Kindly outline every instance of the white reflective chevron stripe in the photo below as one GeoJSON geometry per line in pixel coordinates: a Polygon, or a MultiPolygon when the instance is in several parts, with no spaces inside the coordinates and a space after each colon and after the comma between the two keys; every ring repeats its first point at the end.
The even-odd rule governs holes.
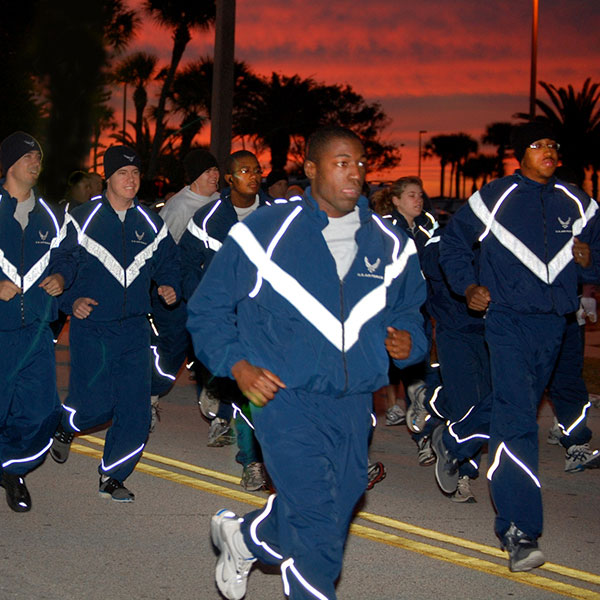
{"type": "Polygon", "coordinates": [[[138,276],[146,262],[151,258],[162,240],[168,236],[168,227],[164,224],[152,243],[147,246],[137,254],[131,264],[124,270],[118,260],[103,246],[85,233],[85,231],[95,214],[101,206],[101,202],[94,210],[81,228],[75,219],[69,216],[70,222],[72,222],[78,234],[78,243],[91,255],[98,259],[110,274],[124,287],[129,287],[138,276]]]}
{"type": "Polygon", "coordinates": [[[132,263],[128,267],[126,271],[126,287],[129,287],[138,276],[147,261],[151,259],[153,255],[156,251],[161,241],[168,236],[168,227],[164,224],[152,244],[147,246],[140,252],[136,255],[132,263]]]}
{"type": "Polygon", "coordinates": [[[296,567],[292,557],[281,563],[281,568],[284,590],[284,594],[289,597],[290,593],[290,587],[287,575],[287,571],[290,570],[301,585],[312,595],[319,600],[328,600],[328,598],[308,582],[300,573],[296,567]]]}
{"type": "Polygon", "coordinates": [[[145,443],[138,448],[133,451],[129,454],[109,465],[105,465],[103,458],[101,464],[101,470],[105,473],[111,470],[127,461],[132,458],[137,454],[141,453],[145,447],[145,443]]]}
{"type": "MultiPolygon", "coordinates": [[[[384,282],[364,296],[353,308],[344,324],[311,294],[293,277],[276,264],[268,255],[244,223],[238,223],[230,230],[230,234],[248,258],[255,266],[263,279],[268,282],[276,292],[286,300],[333,345],[341,352],[350,349],[358,341],[361,328],[369,320],[386,307],[386,289],[403,270],[409,258],[417,252],[413,240],[408,240],[400,256],[384,268],[384,282]]],[[[388,232],[391,237],[399,241],[394,235],[388,232]]],[[[382,228],[386,230],[385,226],[381,224],[382,228]]]]}
{"type": "Polygon", "coordinates": [[[20,288],[22,283],[21,278],[16,267],[5,257],[3,250],[0,249],[0,267],[9,280],[15,284],[16,286],[20,288]]]}
{"type": "Polygon", "coordinates": [[[278,553],[265,542],[259,539],[257,533],[257,529],[261,522],[267,518],[271,512],[273,507],[273,503],[276,497],[276,493],[269,496],[263,512],[256,518],[252,522],[249,529],[251,538],[256,545],[262,547],[267,552],[276,558],[281,560],[284,557],[278,553]]]}
{"type": "Polygon", "coordinates": [[[560,184],[555,184],[555,187],[561,191],[576,203],[581,217],[574,222],[572,228],[572,232],[574,236],[578,236],[587,224],[587,223],[596,212],[598,208],[598,206],[595,200],[591,199],[585,212],[584,211],[580,200],[567,188],[560,184]]]}
{"type": "Polygon", "coordinates": [[[520,468],[529,476],[537,487],[542,488],[539,480],[536,476],[529,468],[529,467],[514,455],[508,448],[504,442],[501,442],[496,451],[493,462],[488,470],[487,479],[491,481],[496,470],[498,469],[503,452],[520,468]]]}
{"type": "Polygon", "coordinates": [[[66,235],[67,222],[64,222],[62,227],[59,227],[58,222],[54,214],[43,199],[39,198],[40,203],[50,216],[55,228],[56,234],[52,239],[50,243],[49,248],[28,271],[22,279],[19,275],[17,268],[5,258],[3,251],[0,249],[0,268],[13,283],[19,287],[22,287],[22,292],[25,293],[34,285],[44,272],[49,263],[51,250],[59,246],[66,235]]]}
{"type": "MultiPolygon", "coordinates": [[[[301,206],[294,209],[286,219],[271,241],[267,249],[267,257],[271,259],[273,252],[279,241],[292,222],[302,210],[301,206]]],[[[262,277],[260,271],[257,274],[257,281],[254,289],[250,292],[249,297],[254,298],[258,293],[262,284],[262,277]]]]}
{"type": "MultiPolygon", "coordinates": [[[[476,215],[484,224],[487,223],[486,231],[480,236],[479,240],[483,240],[489,230],[492,232],[498,241],[535,275],[545,283],[552,283],[553,279],[549,281],[549,267],[540,259],[524,244],[520,240],[494,219],[494,215],[499,205],[504,199],[518,184],[513,184],[503,195],[494,208],[491,215],[477,191],[469,200],[469,204],[476,215]]],[[[558,267],[562,260],[560,257],[555,267],[558,267]]],[[[557,271],[554,276],[555,277],[561,271],[557,271]]],[[[567,243],[572,244],[572,240],[567,243]]]]}
{"type": "Polygon", "coordinates": [[[515,182],[502,195],[496,203],[491,213],[489,212],[482,199],[479,191],[475,192],[469,199],[468,203],[473,211],[487,227],[479,238],[480,243],[487,235],[495,222],[495,216],[501,205],[509,194],[519,185],[515,182]]]}
{"type": "Polygon", "coordinates": [[[158,233],[158,229],[150,218],[149,216],[142,207],[138,205],[136,208],[145,218],[152,228],[156,234],[158,233]]]}
{"type": "Polygon", "coordinates": [[[588,410],[591,406],[591,402],[588,401],[584,406],[578,418],[566,429],[562,424],[559,423],[560,429],[564,436],[569,436],[572,432],[581,422],[585,420],[588,410]]]}
{"type": "Polygon", "coordinates": [[[6,468],[12,464],[24,463],[33,461],[39,458],[45,454],[49,449],[53,442],[53,438],[50,439],[46,446],[41,450],[37,453],[31,456],[20,459],[15,459],[9,460],[1,464],[2,468],[6,468]]]}
{"type": "Polygon", "coordinates": [[[212,250],[216,252],[221,248],[222,244],[219,240],[208,235],[208,233],[203,229],[197,226],[192,217],[188,222],[187,229],[191,234],[199,240],[204,243],[205,247],[212,250]]]}

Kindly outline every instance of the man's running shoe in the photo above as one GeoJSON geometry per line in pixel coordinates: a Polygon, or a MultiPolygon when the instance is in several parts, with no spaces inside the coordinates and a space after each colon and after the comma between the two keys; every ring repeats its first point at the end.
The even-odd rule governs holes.
{"type": "Polygon", "coordinates": [[[220,447],[235,443],[235,434],[230,425],[229,420],[218,418],[214,418],[211,422],[209,429],[207,446],[212,447],[220,447]]]}
{"type": "Polygon", "coordinates": [[[467,475],[459,477],[456,491],[454,493],[451,498],[452,502],[463,503],[476,503],[477,501],[471,489],[471,480],[467,475]]]}
{"type": "Polygon", "coordinates": [[[386,415],[385,422],[387,426],[391,426],[402,425],[406,423],[406,416],[404,410],[398,404],[394,404],[393,406],[386,410],[386,415]]]}
{"type": "Polygon", "coordinates": [[[504,536],[502,542],[502,546],[509,554],[509,568],[511,572],[518,572],[529,571],[544,564],[546,558],[538,547],[537,540],[530,538],[523,532],[517,528],[515,524],[511,523],[510,527],[504,536]]]}
{"type": "Polygon", "coordinates": [[[117,502],[126,503],[134,502],[135,496],[132,492],[125,487],[122,483],[115,479],[101,474],[99,485],[99,496],[109,498],[117,502]]]}
{"type": "Polygon", "coordinates": [[[443,433],[446,426],[440,425],[434,431],[432,437],[432,446],[436,456],[435,474],[437,482],[443,492],[450,494],[454,493],[457,489],[459,477],[458,468],[458,461],[451,456],[443,441],[443,433]]]}
{"type": "Polygon", "coordinates": [[[376,483],[378,483],[383,480],[386,476],[386,471],[383,463],[379,462],[375,462],[368,465],[368,477],[367,490],[372,489],[376,483]]]}
{"type": "Polygon", "coordinates": [[[240,485],[247,491],[258,491],[266,488],[267,484],[267,479],[263,463],[253,462],[244,467],[240,485]]]}
{"type": "Polygon", "coordinates": [[[256,559],[252,555],[244,542],[240,527],[241,520],[233,512],[223,509],[212,516],[210,529],[212,542],[220,552],[216,565],[215,578],[218,589],[228,600],[240,600],[244,597],[247,587],[247,579],[251,568],[256,559]]]}
{"type": "Polygon", "coordinates": [[[70,446],[74,438],[74,433],[67,431],[60,424],[54,434],[52,444],[49,451],[52,458],[58,463],[65,463],[68,458],[70,450],[70,446]]]}
{"type": "Polygon", "coordinates": [[[566,472],[574,473],[587,469],[600,468],[600,450],[591,450],[588,443],[580,445],[573,445],[568,448],[566,452],[565,467],[566,472]]]}
{"type": "Polygon", "coordinates": [[[556,417],[554,417],[553,426],[549,429],[547,439],[547,443],[553,445],[559,445],[561,439],[563,435],[558,424],[556,417]]]}
{"type": "Polygon", "coordinates": [[[219,398],[205,388],[203,388],[199,396],[198,401],[200,408],[201,413],[208,419],[211,420],[215,418],[218,412],[220,404],[219,398]]]}
{"type": "Polygon", "coordinates": [[[423,382],[419,381],[408,386],[407,391],[407,395],[411,402],[406,414],[406,424],[410,431],[417,434],[422,432],[426,423],[431,417],[425,406],[425,401],[427,392],[427,388],[423,382]]]}
{"type": "Polygon", "coordinates": [[[432,444],[430,436],[424,436],[417,440],[418,452],[418,461],[420,466],[429,466],[433,465],[436,460],[435,454],[432,449],[432,444]]]}

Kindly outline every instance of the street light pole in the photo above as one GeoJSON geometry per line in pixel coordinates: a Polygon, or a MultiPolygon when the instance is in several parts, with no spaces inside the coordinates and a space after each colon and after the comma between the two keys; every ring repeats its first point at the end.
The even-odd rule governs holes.
{"type": "Polygon", "coordinates": [[[427,133],[427,131],[425,130],[419,130],[418,143],[418,177],[421,178],[421,166],[422,150],[421,152],[422,144],[422,134],[427,133]]]}
{"type": "Polygon", "coordinates": [[[530,81],[530,108],[529,110],[530,120],[535,119],[536,105],[536,95],[537,73],[537,57],[538,35],[538,4],[539,0],[532,0],[533,4],[532,25],[532,35],[530,81]]]}

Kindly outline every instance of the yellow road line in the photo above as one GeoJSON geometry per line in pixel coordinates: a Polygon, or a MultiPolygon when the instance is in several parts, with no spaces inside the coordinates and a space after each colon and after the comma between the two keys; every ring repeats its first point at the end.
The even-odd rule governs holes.
{"type": "Polygon", "coordinates": [[[350,528],[351,533],[369,540],[381,542],[429,557],[493,575],[573,598],[583,600],[600,600],[600,594],[596,592],[530,573],[511,573],[507,568],[505,563],[501,565],[439,547],[408,539],[356,524],[352,524],[350,528]]]}
{"type": "MultiPolygon", "coordinates": [[[[529,585],[580,600],[600,600],[600,593],[567,584],[530,573],[510,573],[505,566],[453,551],[353,523],[350,528],[351,533],[360,537],[422,554],[428,557],[455,564],[529,585]]],[[[504,552],[492,547],[420,527],[389,518],[362,511],[357,514],[359,518],[408,533],[461,547],[499,558],[506,558],[504,552]]],[[[136,470],[170,481],[259,507],[264,505],[264,499],[248,493],[215,484],[139,462],[136,470]]],[[[222,473],[152,453],[144,452],[143,458],[231,483],[238,483],[239,479],[222,473]]],[[[600,576],[547,562],[541,569],[582,581],[598,585],[600,581],[600,576]]],[[[101,451],[74,443],[71,449],[78,453],[97,458],[101,457],[101,451]]],[[[104,439],[86,435],[78,438],[100,446],[104,446],[104,439]]]]}

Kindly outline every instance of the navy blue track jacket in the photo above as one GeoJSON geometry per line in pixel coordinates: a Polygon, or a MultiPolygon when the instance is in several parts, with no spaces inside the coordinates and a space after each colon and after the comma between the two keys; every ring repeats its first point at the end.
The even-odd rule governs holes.
{"type": "Polygon", "coordinates": [[[577,310],[578,304],[576,289],[578,277],[594,276],[596,268],[583,269],[574,262],[572,254],[573,236],[591,245],[593,255],[600,244],[600,232],[598,221],[594,216],[598,208],[597,203],[576,187],[553,178],[546,184],[535,182],[517,171],[515,174],[493,181],[471,196],[467,204],[460,208],[447,226],[441,241],[440,262],[454,291],[462,296],[470,284],[485,285],[490,291],[492,303],[525,314],[535,313],[563,315],[577,310]],[[474,262],[473,246],[478,240],[482,243],[478,273],[474,262]]]}
{"type": "Polygon", "coordinates": [[[425,283],[419,267],[414,242],[368,209],[368,200],[362,196],[358,202],[361,225],[356,234],[358,251],[350,270],[340,283],[335,264],[321,231],[328,223],[327,215],[319,209],[308,188],[304,200],[264,208],[233,227],[188,304],[188,325],[198,357],[217,376],[231,376],[231,367],[243,358],[280,376],[288,388],[335,396],[369,393],[388,383],[389,358],[384,343],[388,326],[408,331],[412,338],[412,350],[408,360],[396,361],[400,368],[423,360],[428,347],[419,310],[425,299],[425,283]]]}
{"type": "Polygon", "coordinates": [[[36,198],[35,205],[29,216],[28,224],[24,231],[14,217],[17,201],[2,187],[4,180],[0,183],[0,280],[10,280],[23,291],[7,302],[0,301],[0,331],[15,330],[37,321],[50,322],[57,318],[57,300],[39,286],[40,282],[49,275],[59,273],[63,276],[66,288],[71,284],[76,270],[75,262],[61,244],[66,232],[63,213],[40,198],[36,198]]]}
{"type": "Polygon", "coordinates": [[[67,218],[68,227],[65,246],[77,256],[79,264],[78,274],[73,285],[61,298],[61,309],[72,315],[72,302],[81,297],[91,297],[99,303],[86,320],[94,322],[103,322],[150,314],[150,287],[152,279],[159,285],[171,285],[180,296],[180,269],[178,249],[164,222],[156,213],[144,207],[135,199],[132,207],[127,210],[123,223],[104,195],[76,208],[67,218]]]}
{"type": "MultiPolygon", "coordinates": [[[[221,247],[226,238],[229,231],[238,221],[238,217],[231,200],[231,190],[227,189],[222,192],[221,197],[200,208],[189,221],[186,230],[180,239],[179,246],[181,253],[183,297],[188,300],[192,295],[214,255],[221,247]]],[[[259,207],[266,205],[266,198],[265,194],[259,194],[259,207]]]]}
{"type": "Polygon", "coordinates": [[[391,218],[394,225],[400,228],[408,234],[415,242],[419,255],[428,241],[435,235],[439,228],[439,224],[433,215],[423,210],[414,220],[415,227],[411,230],[405,217],[395,209],[390,216],[385,218],[391,218]]]}

